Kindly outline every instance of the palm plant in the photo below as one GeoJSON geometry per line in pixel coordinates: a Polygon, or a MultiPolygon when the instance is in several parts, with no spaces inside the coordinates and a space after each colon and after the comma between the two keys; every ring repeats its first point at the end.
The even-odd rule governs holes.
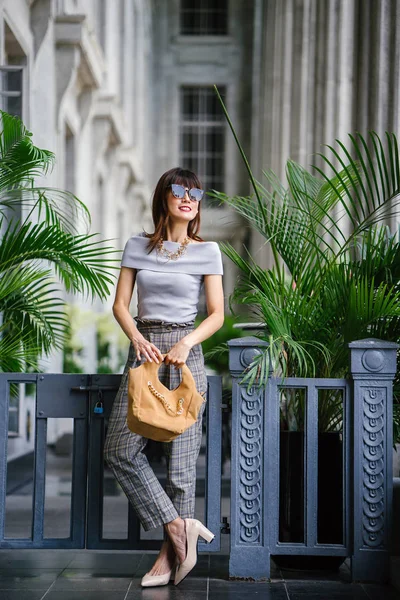
{"type": "Polygon", "coordinates": [[[104,299],[108,296],[113,279],[112,270],[115,266],[115,259],[111,256],[117,251],[97,239],[97,234],[89,233],[90,215],[85,205],[69,192],[51,188],[34,186],[34,177],[46,175],[54,164],[54,153],[40,149],[33,144],[30,133],[19,119],[0,110],[0,311],[2,319],[0,329],[0,371],[17,371],[36,366],[38,358],[56,348],[62,348],[68,325],[57,279],[62,282],[68,292],[104,299]]]}
{"type": "MultiPolygon", "coordinates": [[[[245,258],[228,243],[222,244],[222,250],[240,270],[240,278],[230,303],[247,305],[253,315],[264,323],[268,332],[260,332],[259,336],[269,342],[269,350],[256,357],[244,377],[251,386],[258,380],[264,383],[271,360],[275,375],[292,376],[345,377],[349,375],[348,341],[371,337],[400,342],[400,231],[391,232],[387,224],[398,214],[400,202],[400,156],[395,135],[387,133],[382,140],[374,131],[366,136],[350,135],[346,144],[338,140],[318,156],[325,168],[313,167],[313,172],[288,159],[286,166],[287,185],[283,184],[272,171],[264,171],[265,183],[255,180],[220,97],[227,119],[237,142],[251,180],[253,195],[249,197],[230,197],[215,191],[215,197],[233,208],[264,237],[272,253],[274,264],[270,269],[262,269],[249,253],[245,258]]],[[[320,428],[333,430],[338,426],[341,414],[337,395],[327,391],[320,404],[320,428]]],[[[301,421],[301,397],[292,401],[290,418],[301,421]]]]}

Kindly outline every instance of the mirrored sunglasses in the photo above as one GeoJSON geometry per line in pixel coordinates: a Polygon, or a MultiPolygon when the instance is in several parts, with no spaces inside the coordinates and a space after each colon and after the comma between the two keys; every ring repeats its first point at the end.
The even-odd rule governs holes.
{"type": "Polygon", "coordinates": [[[204,190],[197,188],[190,188],[192,189],[187,188],[182,185],[178,184],[171,184],[171,189],[172,193],[175,197],[179,199],[183,199],[187,190],[189,197],[191,200],[199,202],[202,198],[204,194],[204,190]]]}

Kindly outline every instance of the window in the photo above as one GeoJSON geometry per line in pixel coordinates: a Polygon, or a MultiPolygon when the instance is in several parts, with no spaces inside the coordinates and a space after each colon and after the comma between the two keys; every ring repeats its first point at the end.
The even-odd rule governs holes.
{"type": "Polygon", "coordinates": [[[3,66],[0,69],[0,108],[5,111],[22,119],[23,113],[22,99],[23,95],[23,67],[3,66]]]}
{"type": "Polygon", "coordinates": [[[184,35],[227,35],[228,31],[227,20],[228,22],[228,0],[181,0],[180,15],[180,32],[184,35]]]}
{"type": "Polygon", "coordinates": [[[24,102],[27,98],[26,76],[27,62],[27,57],[15,34],[5,21],[4,26],[4,66],[0,66],[0,109],[20,118],[27,122],[28,118],[27,107],[24,102]]]}
{"type": "MultiPolygon", "coordinates": [[[[182,166],[195,172],[199,177],[205,190],[215,189],[221,192],[224,186],[224,157],[225,135],[225,118],[217,97],[213,88],[206,86],[183,86],[181,90],[181,120],[180,143],[180,159],[182,166]]],[[[206,196],[207,205],[213,205],[213,200],[206,196]]],[[[220,89],[221,96],[225,97],[224,88],[220,89]]]]}

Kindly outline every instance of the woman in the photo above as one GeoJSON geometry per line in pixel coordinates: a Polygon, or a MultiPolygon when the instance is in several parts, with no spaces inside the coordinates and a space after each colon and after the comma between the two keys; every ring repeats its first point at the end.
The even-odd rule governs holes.
{"type": "Polygon", "coordinates": [[[167,462],[167,483],[165,492],[155,476],[143,451],[148,439],[131,432],[126,425],[127,403],[127,376],[129,368],[145,360],[160,363],[164,354],[164,361],[158,372],[160,381],[171,390],[177,387],[181,378],[179,368],[186,362],[194,377],[198,391],[205,397],[207,383],[200,343],[209,337],[222,326],[224,317],[221,253],[216,243],[203,241],[198,234],[200,223],[200,202],[204,194],[197,176],[191,171],[175,168],[162,175],[155,189],[152,208],[154,233],[134,236],[128,240],[124,251],[113,310],[116,319],[131,342],[129,354],[119,390],[110,417],[105,448],[105,458],[138,515],[145,531],[163,525],[165,530],[165,538],[153,568],[142,578],[142,586],[147,587],[167,584],[176,564],[175,586],[181,581],[195,565],[197,558],[197,539],[199,535],[210,541],[214,535],[194,518],[196,462],[201,443],[203,404],[196,422],[173,441],[163,444],[167,462]],[[204,282],[208,317],[195,329],[193,324],[196,317],[200,291],[204,282]],[[133,320],[129,312],[129,307],[135,282],[138,288],[138,317],[133,320]]]}

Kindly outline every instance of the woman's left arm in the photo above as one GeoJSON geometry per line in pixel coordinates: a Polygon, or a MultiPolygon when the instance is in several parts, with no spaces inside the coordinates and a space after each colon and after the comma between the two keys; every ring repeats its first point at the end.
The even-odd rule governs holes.
{"type": "Polygon", "coordinates": [[[221,275],[204,275],[204,284],[208,316],[201,324],[172,347],[165,357],[165,363],[181,367],[186,361],[191,348],[205,340],[222,327],[224,320],[224,299],[221,275]]]}

